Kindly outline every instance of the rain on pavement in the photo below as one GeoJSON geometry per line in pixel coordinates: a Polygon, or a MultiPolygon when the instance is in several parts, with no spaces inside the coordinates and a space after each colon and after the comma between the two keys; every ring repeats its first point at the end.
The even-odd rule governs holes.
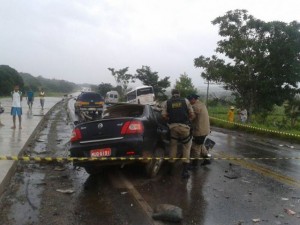
{"type": "MultiPolygon", "coordinates": [[[[231,157],[264,158],[298,157],[300,145],[274,139],[225,130],[213,127],[209,137],[217,143],[211,152],[213,159],[211,165],[202,166],[196,171],[192,171],[189,179],[182,179],[180,175],[182,165],[178,162],[173,176],[167,175],[164,165],[156,178],[148,179],[139,167],[134,165],[121,168],[109,167],[104,169],[99,175],[89,176],[84,170],[72,167],[70,163],[62,164],[19,163],[18,171],[12,179],[7,191],[2,195],[0,207],[0,224],[110,224],[174,224],[170,222],[155,221],[151,217],[151,213],[157,205],[166,203],[180,207],[183,212],[183,220],[180,224],[227,225],[246,224],[300,224],[300,177],[299,173],[300,161],[295,159],[282,160],[230,160],[231,157]],[[71,190],[70,194],[60,193],[56,190],[71,190]]],[[[72,129],[72,122],[74,115],[68,117],[66,107],[59,107],[52,112],[49,120],[45,122],[37,139],[32,141],[32,146],[28,147],[29,154],[44,156],[51,154],[55,156],[66,156],[69,135],[72,129]]],[[[72,108],[73,103],[70,99],[68,106],[72,108]]]]}

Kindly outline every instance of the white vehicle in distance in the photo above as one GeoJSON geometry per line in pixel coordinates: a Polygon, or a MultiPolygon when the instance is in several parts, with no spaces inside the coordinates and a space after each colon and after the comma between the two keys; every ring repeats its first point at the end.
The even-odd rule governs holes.
{"type": "Polygon", "coordinates": [[[131,91],[129,91],[126,95],[127,99],[127,103],[144,104],[154,105],[155,103],[155,98],[154,91],[152,86],[140,86],[135,88],[131,91]]]}
{"type": "Polygon", "coordinates": [[[119,100],[119,95],[117,91],[110,91],[106,93],[105,99],[105,103],[117,103],[119,100]]]}

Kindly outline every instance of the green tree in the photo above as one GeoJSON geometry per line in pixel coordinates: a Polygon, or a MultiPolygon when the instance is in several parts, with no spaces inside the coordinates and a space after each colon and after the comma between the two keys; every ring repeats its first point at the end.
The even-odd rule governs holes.
{"type": "Polygon", "coordinates": [[[232,91],[238,103],[247,107],[250,114],[255,113],[261,113],[265,114],[273,109],[274,104],[280,105],[286,100],[292,99],[298,91],[297,83],[300,81],[300,62],[299,58],[300,48],[300,24],[295,21],[288,24],[276,21],[270,22],[265,22],[255,18],[248,14],[246,10],[236,10],[227,12],[224,16],[218,17],[211,22],[215,25],[219,25],[219,35],[225,38],[218,42],[218,46],[216,52],[223,54],[229,58],[228,63],[219,59],[215,56],[208,58],[201,56],[194,60],[195,67],[202,67],[206,71],[201,75],[205,78],[209,77],[213,81],[224,83],[224,88],[232,91]]]}
{"type": "Polygon", "coordinates": [[[122,88],[122,92],[120,92],[120,96],[121,100],[124,100],[127,92],[128,92],[128,84],[131,82],[135,83],[133,75],[132,75],[128,73],[127,74],[129,67],[126,67],[124,68],[116,71],[114,68],[108,68],[109,71],[111,71],[112,75],[115,79],[118,85],[120,85],[122,88]]]}
{"type": "Polygon", "coordinates": [[[291,127],[295,127],[297,121],[300,115],[300,98],[299,96],[295,96],[295,98],[291,100],[287,101],[284,102],[283,107],[284,105],[284,110],[286,117],[290,119],[291,125],[291,127]]]}
{"type": "Polygon", "coordinates": [[[114,89],[112,85],[109,83],[103,83],[102,81],[102,83],[98,85],[98,92],[103,96],[105,96],[107,92],[108,92],[114,89]]]}
{"type": "Polygon", "coordinates": [[[144,85],[151,86],[153,87],[156,98],[157,98],[160,100],[162,100],[166,98],[165,92],[166,90],[166,88],[170,87],[170,83],[169,78],[171,77],[166,77],[162,79],[159,79],[159,77],[158,72],[153,72],[149,66],[142,66],[142,68],[136,70],[137,75],[136,73],[134,76],[134,78],[140,80],[144,85]]]}
{"type": "Polygon", "coordinates": [[[19,85],[21,91],[23,91],[24,83],[23,79],[22,78],[18,72],[14,69],[10,67],[7,65],[0,65],[0,95],[4,96],[8,96],[14,88],[15,85],[19,85]]]}
{"type": "Polygon", "coordinates": [[[197,89],[194,86],[192,82],[191,77],[190,79],[186,73],[180,75],[179,80],[176,80],[175,89],[179,90],[180,94],[182,97],[186,97],[190,94],[195,93],[197,93],[197,89]]]}

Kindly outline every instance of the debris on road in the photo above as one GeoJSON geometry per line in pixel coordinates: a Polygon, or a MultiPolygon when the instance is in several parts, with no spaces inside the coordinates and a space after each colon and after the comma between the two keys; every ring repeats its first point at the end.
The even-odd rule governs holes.
{"type": "Polygon", "coordinates": [[[224,177],[231,179],[236,179],[240,177],[241,177],[241,173],[240,171],[236,171],[236,169],[239,169],[239,167],[235,165],[234,165],[231,163],[229,163],[229,169],[227,170],[225,170],[225,174],[224,177]]]}
{"type": "Polygon", "coordinates": [[[66,194],[70,194],[74,193],[74,190],[72,189],[56,189],[57,192],[65,193],[66,194]]]}
{"type": "Polygon", "coordinates": [[[64,171],[65,169],[66,168],[59,166],[57,166],[53,169],[56,171],[64,171]]]}
{"type": "Polygon", "coordinates": [[[251,220],[255,223],[261,222],[259,221],[262,221],[258,218],[256,218],[251,220]]]}
{"type": "Polygon", "coordinates": [[[157,205],[152,216],[153,219],[158,220],[173,222],[179,222],[183,219],[182,210],[180,207],[169,204],[160,204],[158,205],[157,205]]]}
{"type": "Polygon", "coordinates": [[[297,213],[293,211],[293,210],[285,208],[284,211],[289,215],[294,215],[297,213]]]}

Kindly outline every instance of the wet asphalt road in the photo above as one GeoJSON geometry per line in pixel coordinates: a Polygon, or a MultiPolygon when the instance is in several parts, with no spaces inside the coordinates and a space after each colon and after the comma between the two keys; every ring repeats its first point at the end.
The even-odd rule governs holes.
{"type": "Polygon", "coordinates": [[[274,139],[261,137],[242,133],[213,128],[210,137],[217,143],[211,153],[214,158],[226,158],[216,160],[210,165],[204,166],[191,173],[191,178],[183,181],[180,176],[181,168],[180,162],[177,166],[177,173],[172,177],[165,175],[163,166],[161,173],[155,178],[151,180],[145,178],[141,172],[134,167],[124,168],[121,172],[141,195],[147,204],[153,209],[156,205],[164,203],[173,204],[183,209],[184,217],[182,224],[251,224],[257,220],[261,224],[300,224],[300,176],[299,172],[300,166],[300,160],[294,159],[276,159],[284,157],[290,158],[299,157],[300,145],[274,139]],[[246,160],[227,160],[231,157],[250,158],[277,158],[273,160],[266,159],[246,160]],[[290,216],[287,210],[291,210],[296,213],[290,216]]]}
{"type": "MultiPolygon", "coordinates": [[[[299,156],[300,146],[292,143],[213,128],[210,137],[217,143],[211,152],[212,156],[219,159],[213,160],[211,165],[203,166],[192,172],[190,179],[184,180],[180,178],[181,166],[179,161],[177,165],[175,175],[171,176],[167,175],[164,166],[157,177],[150,179],[146,178],[140,166],[127,166],[123,168],[107,168],[100,174],[96,176],[90,176],[81,169],[74,170],[70,164],[64,165],[66,169],[62,172],[58,172],[57,185],[62,184],[75,192],[71,195],[63,196],[63,201],[69,202],[64,209],[65,213],[54,212],[50,205],[40,206],[46,195],[45,190],[51,191],[50,182],[56,182],[52,175],[47,174],[37,165],[30,166],[28,171],[17,176],[16,180],[21,179],[25,185],[16,188],[15,197],[10,206],[0,205],[0,209],[10,215],[11,220],[7,225],[22,224],[164,224],[173,224],[171,223],[160,223],[151,219],[151,212],[158,204],[167,203],[182,207],[184,220],[179,224],[222,225],[251,224],[287,224],[296,225],[300,224],[300,180],[299,173],[300,161],[295,159],[281,160],[230,160],[229,157],[251,157],[274,158],[286,157],[290,158],[299,156]],[[60,218],[57,223],[43,220],[43,211],[60,218]],[[27,189],[27,200],[23,196],[27,189]],[[41,183],[46,181],[47,185],[41,183]]],[[[60,140],[55,147],[60,151],[55,151],[53,155],[66,156],[67,133],[71,131],[71,127],[64,124],[65,119],[55,127],[57,133],[53,140],[60,140]]],[[[49,124],[40,134],[48,137],[53,131],[49,124]]],[[[53,206],[58,212],[62,198],[55,199],[53,194],[53,206]]],[[[46,142],[39,142],[32,151],[41,151],[46,142]]],[[[71,119],[76,118],[71,110],[71,119]]],[[[68,105],[72,108],[73,103],[71,100],[68,105]]]]}

